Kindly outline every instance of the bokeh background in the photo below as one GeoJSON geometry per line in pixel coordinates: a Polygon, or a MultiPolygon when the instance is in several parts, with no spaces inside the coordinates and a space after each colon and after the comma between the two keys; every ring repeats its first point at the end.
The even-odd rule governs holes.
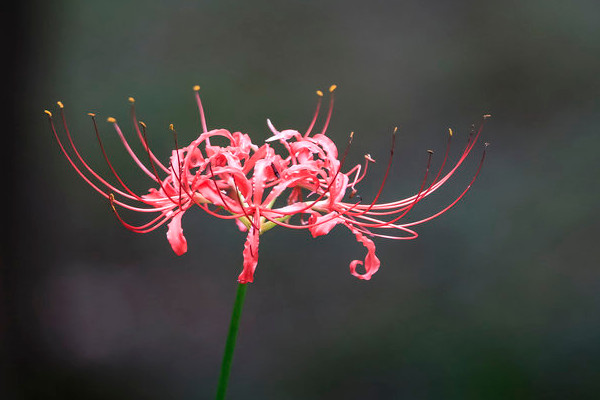
{"type": "MultiPolygon", "coordinates": [[[[198,211],[185,214],[184,227],[190,249],[186,255],[176,258],[164,237],[164,228],[143,236],[124,230],[112,215],[108,204],[74,173],[52,139],[43,110],[63,101],[78,145],[94,166],[107,172],[86,112],[98,112],[105,144],[123,175],[136,189],[146,191],[148,182],[128,159],[104,118],[113,115],[127,127],[128,96],[134,96],[156,152],[166,158],[173,144],[166,126],[175,123],[181,143],[195,138],[199,130],[191,87],[200,83],[210,126],[246,131],[259,143],[268,136],[267,116],[279,127],[305,129],[313,113],[316,89],[339,85],[330,135],[342,148],[350,131],[357,132],[347,165],[369,153],[379,161],[360,191],[364,199],[372,198],[382,178],[393,125],[401,126],[392,172],[382,196],[388,201],[415,193],[423,175],[428,149],[435,149],[434,166],[439,166],[449,126],[456,136],[451,154],[456,159],[472,125],[485,113],[493,114],[482,135],[491,144],[482,173],[471,191],[454,210],[419,228],[420,239],[407,242],[376,240],[382,267],[370,282],[356,280],[348,273],[348,262],[365,254],[349,231],[339,227],[327,236],[312,240],[308,233],[275,229],[262,236],[256,281],[248,290],[229,391],[230,399],[595,399],[600,389],[600,218],[598,213],[600,122],[600,4],[596,1],[285,1],[23,1],[5,13],[5,62],[11,72],[4,76],[9,119],[3,131],[5,215],[0,294],[1,399],[199,399],[213,396],[245,241],[232,222],[216,220],[198,211]]],[[[453,199],[470,181],[483,150],[482,144],[444,189],[416,209],[413,218],[436,211],[453,199]]]]}

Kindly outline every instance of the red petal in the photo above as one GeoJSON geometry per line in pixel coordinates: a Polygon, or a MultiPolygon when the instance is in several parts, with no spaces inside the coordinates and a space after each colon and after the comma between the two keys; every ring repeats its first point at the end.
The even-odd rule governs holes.
{"type": "Polygon", "coordinates": [[[350,264],[350,270],[351,274],[360,279],[366,280],[370,280],[372,275],[378,271],[380,265],[380,261],[375,253],[376,248],[373,242],[356,229],[350,226],[348,226],[351,231],[355,234],[357,240],[363,244],[367,248],[368,252],[365,258],[364,262],[359,260],[353,260],[350,264]],[[358,265],[364,265],[365,273],[363,274],[358,273],[356,270],[358,265]]]}
{"type": "Polygon", "coordinates": [[[328,234],[337,224],[342,222],[340,218],[338,218],[338,213],[334,212],[322,216],[316,213],[311,214],[309,221],[309,225],[316,224],[308,229],[314,238],[319,236],[328,234]]]}
{"type": "Polygon", "coordinates": [[[244,247],[243,254],[244,259],[243,266],[243,270],[238,278],[238,283],[249,283],[253,282],[254,272],[257,266],[258,260],[259,238],[259,231],[253,227],[251,227],[248,234],[244,247]]]}
{"type": "Polygon", "coordinates": [[[187,252],[187,242],[183,234],[181,223],[183,212],[180,212],[174,216],[171,221],[168,225],[167,238],[172,247],[173,251],[179,256],[187,252]]]}

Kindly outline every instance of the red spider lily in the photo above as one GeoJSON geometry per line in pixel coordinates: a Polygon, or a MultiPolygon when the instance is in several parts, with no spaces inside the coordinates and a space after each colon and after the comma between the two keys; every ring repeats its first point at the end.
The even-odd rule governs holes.
{"type": "Polygon", "coordinates": [[[367,154],[364,162],[342,173],[344,162],[353,134],[343,155],[339,158],[337,146],[325,135],[333,112],[335,84],[330,89],[329,106],[321,132],[312,134],[320,112],[323,93],[317,90],[318,100],[314,115],[305,134],[291,129],[278,131],[268,119],[268,126],[273,134],[262,146],[254,145],[248,135],[223,129],[208,130],[198,86],[193,87],[201,121],[202,133],[186,147],[179,147],[174,126],[169,125],[175,139],[175,147],[166,165],[160,162],[148,145],[145,124],[137,119],[134,100],[130,97],[132,122],[145,153],[140,157],[134,152],[116,120],[108,117],[129,155],[143,172],[158,185],[145,194],[136,194],[123,181],[111,164],[100,138],[94,114],[90,114],[102,153],[117,184],[111,183],[91,168],[76,148],[68,127],[62,103],[58,102],[62,124],[67,139],[61,139],[54,124],[52,113],[46,110],[52,131],[61,150],[76,172],[101,195],[108,199],[117,218],[126,228],[139,233],[149,232],[168,223],[167,238],[176,254],[181,255],[188,250],[181,224],[182,216],[190,207],[197,206],[214,217],[234,220],[241,231],[247,232],[243,255],[243,269],[237,280],[241,283],[252,282],[258,259],[259,236],[275,226],[297,229],[308,229],[314,237],[327,234],[335,225],[345,225],[368,251],[365,259],[350,262],[350,271],[356,277],[367,280],[379,269],[380,262],[375,253],[374,236],[402,240],[414,239],[419,235],[411,228],[435,218],[449,210],[466,194],[480,172],[485,156],[484,150],[478,167],[469,184],[457,198],[444,208],[428,217],[404,223],[404,218],[416,204],[440,188],[457,170],[471,152],[479,138],[483,125],[472,131],[466,146],[456,162],[445,172],[452,136],[450,129],[443,162],[433,179],[428,183],[432,151],[429,155],[425,174],[419,192],[405,199],[386,203],[378,203],[391,167],[396,130],[394,129],[389,161],[380,187],[371,203],[363,203],[355,187],[365,177],[369,163],[375,161],[367,154]],[[130,225],[121,216],[119,208],[157,214],[143,225],[130,225]],[[270,144],[279,140],[287,153],[279,156],[270,144]],[[365,272],[357,272],[360,265],[365,272]]]}

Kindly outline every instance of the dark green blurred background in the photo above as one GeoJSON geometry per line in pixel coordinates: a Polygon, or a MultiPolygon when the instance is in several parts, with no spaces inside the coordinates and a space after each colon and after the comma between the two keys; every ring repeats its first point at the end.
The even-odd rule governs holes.
{"type": "MultiPolygon", "coordinates": [[[[389,150],[389,135],[394,124],[401,127],[393,170],[383,195],[385,201],[405,197],[418,190],[429,148],[436,150],[434,165],[439,166],[449,126],[457,132],[452,155],[455,160],[471,126],[484,113],[492,113],[482,139],[492,143],[480,178],[459,206],[437,220],[418,228],[419,240],[406,242],[376,240],[382,267],[370,282],[356,280],[348,273],[348,262],[365,254],[350,232],[339,227],[326,237],[311,239],[309,233],[274,229],[262,237],[257,278],[248,291],[229,392],[231,399],[596,399],[600,390],[600,218],[596,208],[599,198],[600,92],[600,3],[596,1],[404,1],[400,2],[362,1],[158,1],[61,1],[24,3],[5,15],[17,26],[6,30],[6,62],[12,70],[5,83],[12,106],[4,133],[5,232],[11,238],[3,243],[0,314],[2,399],[201,399],[213,396],[245,239],[232,222],[213,219],[197,210],[187,213],[183,223],[189,246],[188,254],[176,258],[165,238],[165,229],[138,236],[119,226],[106,202],[74,174],[51,137],[43,110],[63,100],[79,147],[99,170],[107,172],[86,113],[97,111],[108,150],[132,187],[145,192],[148,182],[130,161],[103,118],[114,115],[129,130],[127,96],[134,96],[156,153],[166,158],[173,143],[166,128],[173,121],[182,143],[197,137],[198,123],[191,87],[200,83],[210,126],[248,132],[258,144],[269,135],[265,121],[268,116],[278,127],[307,128],[318,89],[335,82],[339,86],[330,135],[342,148],[350,131],[358,133],[348,162],[357,163],[367,151],[379,161],[360,193],[369,200],[377,190],[389,150]]],[[[415,210],[414,218],[440,209],[465,187],[476,168],[482,145],[447,186],[415,210]]]]}

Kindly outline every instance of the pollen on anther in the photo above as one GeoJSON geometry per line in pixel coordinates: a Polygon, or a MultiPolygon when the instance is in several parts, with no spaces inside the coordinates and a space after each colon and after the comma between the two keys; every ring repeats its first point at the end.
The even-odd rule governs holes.
{"type": "Polygon", "coordinates": [[[87,114],[89,116],[94,117],[97,115],[95,113],[91,113],[91,112],[87,114]]]}
{"type": "Polygon", "coordinates": [[[61,101],[57,101],[57,104],[61,109],[65,107],[64,106],[62,102],[61,101]]]}
{"type": "Polygon", "coordinates": [[[113,193],[109,193],[109,200],[111,207],[112,208],[115,213],[116,211],[116,209],[114,204],[115,200],[115,197],[113,193]]]}
{"type": "Polygon", "coordinates": [[[198,91],[200,90],[200,86],[199,85],[195,85],[194,87],[193,85],[193,89],[194,91],[198,91]]]}
{"type": "Polygon", "coordinates": [[[44,110],[45,113],[50,117],[52,117],[52,113],[48,110],[44,110]]]}
{"type": "Polygon", "coordinates": [[[173,123],[170,123],[169,126],[169,130],[173,131],[175,130],[174,127],[173,123]]]}
{"type": "Polygon", "coordinates": [[[316,93],[319,97],[323,97],[323,92],[321,90],[317,90],[316,93]]]}
{"type": "Polygon", "coordinates": [[[329,92],[333,92],[337,87],[338,86],[334,84],[329,87],[329,92]]]}
{"type": "Polygon", "coordinates": [[[137,122],[144,128],[147,128],[147,125],[142,121],[137,122]]]}
{"type": "Polygon", "coordinates": [[[134,102],[135,104],[135,99],[132,97],[130,97],[129,96],[128,101],[133,104],[134,102]]]}
{"type": "Polygon", "coordinates": [[[116,119],[113,117],[108,117],[107,120],[110,123],[116,123],[116,119]]]}

